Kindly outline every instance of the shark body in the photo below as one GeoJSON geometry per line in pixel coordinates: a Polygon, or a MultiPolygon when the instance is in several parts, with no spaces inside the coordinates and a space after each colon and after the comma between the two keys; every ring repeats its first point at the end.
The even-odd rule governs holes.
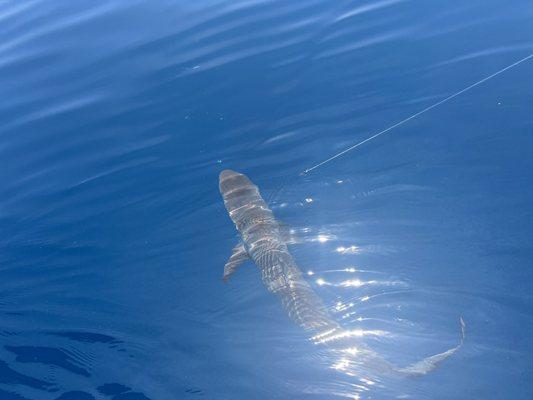
{"type": "MultiPolygon", "coordinates": [[[[219,177],[219,187],[225,206],[241,237],[241,242],[233,248],[232,254],[224,268],[223,280],[227,280],[244,261],[251,259],[259,269],[263,283],[269,291],[277,296],[291,320],[307,331],[312,332],[315,343],[325,344],[341,352],[347,340],[353,340],[354,332],[345,329],[331,317],[322,301],[304,278],[287,246],[287,239],[270,209],[261,196],[258,188],[246,175],[230,170],[223,170],[219,177]]],[[[464,323],[461,317],[461,339],[458,345],[446,351],[424,359],[407,367],[400,368],[393,365],[362,343],[357,342],[357,356],[353,361],[357,366],[385,372],[392,372],[408,375],[422,375],[434,369],[437,364],[449,357],[460,348],[464,340],[464,323]]]]}

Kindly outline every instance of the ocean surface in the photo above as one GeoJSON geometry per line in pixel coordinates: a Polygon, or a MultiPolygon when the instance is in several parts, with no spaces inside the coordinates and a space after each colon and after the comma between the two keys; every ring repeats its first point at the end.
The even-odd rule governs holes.
{"type": "Polygon", "coordinates": [[[389,399],[529,400],[533,398],[533,111],[533,59],[529,59],[306,174],[301,172],[533,53],[533,7],[529,0],[410,1],[394,0],[325,0],[73,1],[0,1],[0,400],[389,399]],[[378,371],[371,375],[353,368],[290,321],[276,297],[267,291],[254,264],[248,262],[225,284],[221,279],[224,265],[239,239],[218,192],[218,174],[225,168],[245,173],[259,188],[279,220],[299,238],[290,251],[309,282],[336,320],[386,359],[401,367],[459,344],[461,315],[467,325],[464,345],[434,371],[422,377],[394,377],[378,371]]]}

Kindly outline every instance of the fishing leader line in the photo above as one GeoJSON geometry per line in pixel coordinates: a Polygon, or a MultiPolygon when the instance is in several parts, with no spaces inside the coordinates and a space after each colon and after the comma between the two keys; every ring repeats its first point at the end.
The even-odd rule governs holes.
{"type": "Polygon", "coordinates": [[[300,176],[305,175],[314,170],[355,149],[360,146],[396,128],[446,102],[493,78],[514,67],[532,58],[533,58],[533,54],[531,54],[509,65],[486,77],[445,98],[398,122],[347,148],[317,164],[311,167],[306,169],[299,174],[300,176]]]}

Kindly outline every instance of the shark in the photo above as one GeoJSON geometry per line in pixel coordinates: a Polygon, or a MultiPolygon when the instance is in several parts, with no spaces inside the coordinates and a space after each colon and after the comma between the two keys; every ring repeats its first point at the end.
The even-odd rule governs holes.
{"type": "Polygon", "coordinates": [[[436,354],[404,367],[395,366],[369,347],[361,340],[356,341],[357,346],[353,346],[353,340],[362,337],[361,331],[346,329],[330,315],[326,306],[307,281],[290,252],[288,246],[292,240],[283,227],[277,220],[260,193],[258,187],[245,175],[232,170],[223,170],[219,176],[219,187],[225,207],[239,234],[241,240],[233,249],[230,257],[224,267],[223,280],[227,282],[230,278],[245,261],[252,260],[259,270],[262,281],[267,290],[278,298],[289,318],[300,327],[309,332],[314,343],[327,345],[335,351],[350,356],[349,361],[343,357],[345,365],[350,364],[352,369],[359,368],[380,372],[388,372],[409,376],[426,374],[452,355],[463,345],[465,338],[465,321],[460,317],[461,335],[458,345],[440,353],[436,354]]]}

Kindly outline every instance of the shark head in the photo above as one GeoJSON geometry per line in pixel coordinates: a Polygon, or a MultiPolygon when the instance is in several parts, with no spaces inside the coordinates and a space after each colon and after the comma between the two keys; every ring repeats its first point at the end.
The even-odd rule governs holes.
{"type": "Polygon", "coordinates": [[[264,221],[268,219],[273,219],[272,213],[260,195],[258,187],[250,181],[248,177],[243,174],[230,170],[225,170],[220,173],[219,182],[220,191],[226,208],[230,217],[235,224],[238,231],[241,235],[245,235],[249,233],[249,229],[256,226],[258,221],[264,221]]]}
{"type": "Polygon", "coordinates": [[[219,185],[220,191],[222,195],[230,190],[235,188],[239,186],[243,186],[250,185],[251,182],[245,175],[232,170],[226,169],[221,172],[219,176],[219,185]]]}
{"type": "Polygon", "coordinates": [[[259,195],[258,188],[243,174],[230,170],[223,170],[219,176],[219,186],[221,194],[224,200],[225,205],[232,218],[235,211],[256,199],[259,195]]]}

